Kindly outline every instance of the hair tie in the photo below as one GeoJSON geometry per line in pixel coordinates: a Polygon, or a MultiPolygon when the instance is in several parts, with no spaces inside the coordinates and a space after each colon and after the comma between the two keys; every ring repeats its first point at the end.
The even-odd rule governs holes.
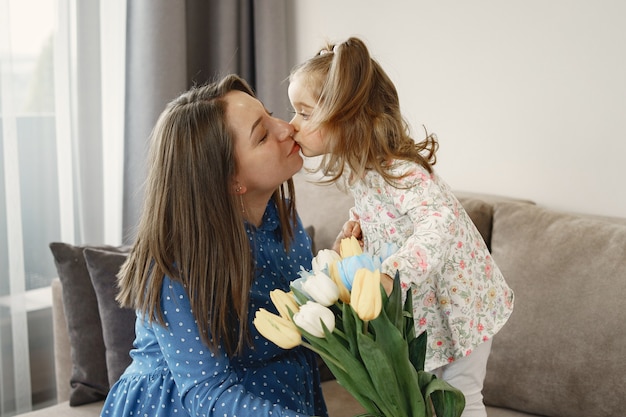
{"type": "Polygon", "coordinates": [[[335,53],[339,44],[335,44],[332,48],[332,50],[330,50],[325,48],[321,50],[320,49],[319,55],[323,55],[331,53],[335,53]]]}

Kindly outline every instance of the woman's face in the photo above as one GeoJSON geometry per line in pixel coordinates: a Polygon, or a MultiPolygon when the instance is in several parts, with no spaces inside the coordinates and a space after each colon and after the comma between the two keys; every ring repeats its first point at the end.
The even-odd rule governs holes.
{"type": "Polygon", "coordinates": [[[299,153],[300,147],[293,139],[294,128],[286,122],[272,116],[259,100],[243,92],[234,90],[224,96],[226,103],[226,121],[234,136],[235,157],[237,162],[237,168],[236,181],[246,188],[246,192],[254,194],[271,194],[281,184],[290,178],[302,168],[303,160],[299,153]]]}
{"type": "Polygon", "coordinates": [[[326,142],[319,129],[314,129],[309,123],[310,117],[315,108],[317,101],[313,94],[313,90],[309,87],[306,76],[301,73],[297,73],[292,76],[288,90],[288,95],[295,114],[290,123],[294,126],[295,130],[294,138],[302,148],[302,152],[305,156],[310,157],[321,155],[326,153],[326,142]]]}

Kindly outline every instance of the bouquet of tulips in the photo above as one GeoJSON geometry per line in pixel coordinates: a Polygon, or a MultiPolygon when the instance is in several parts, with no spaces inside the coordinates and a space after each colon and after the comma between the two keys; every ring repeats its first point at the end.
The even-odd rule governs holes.
{"type": "Polygon", "coordinates": [[[367,411],[367,416],[394,417],[420,417],[424,416],[459,417],[465,407],[465,398],[460,391],[423,369],[426,349],[426,333],[415,336],[411,298],[408,294],[403,305],[398,275],[395,277],[393,290],[388,297],[380,282],[380,260],[363,253],[358,241],[354,238],[341,240],[340,253],[330,250],[323,250],[314,258],[311,271],[302,271],[301,278],[291,283],[292,292],[286,293],[278,289],[269,293],[279,316],[261,308],[255,315],[254,325],[262,335],[286,350],[301,344],[319,354],[334,375],[338,383],[345,387],[367,411]]]}

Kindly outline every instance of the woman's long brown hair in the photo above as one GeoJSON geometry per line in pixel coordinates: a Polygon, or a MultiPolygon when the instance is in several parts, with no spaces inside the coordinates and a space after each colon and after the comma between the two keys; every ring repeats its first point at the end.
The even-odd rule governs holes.
{"type": "MultiPolygon", "coordinates": [[[[151,136],[150,162],[143,210],[132,250],[118,277],[119,292],[117,298],[122,306],[138,309],[150,320],[165,325],[161,306],[161,291],[165,275],[182,284],[187,292],[203,342],[214,351],[220,346],[229,354],[239,353],[249,339],[248,319],[249,295],[254,273],[254,261],[238,200],[232,190],[232,179],[236,173],[233,137],[226,124],[224,95],[233,89],[255,96],[245,80],[231,74],[219,82],[193,88],[170,103],[159,117],[151,136]]],[[[278,208],[284,244],[287,248],[293,237],[292,224],[295,224],[295,201],[293,181],[289,180],[277,188],[272,197],[278,208]]]]}

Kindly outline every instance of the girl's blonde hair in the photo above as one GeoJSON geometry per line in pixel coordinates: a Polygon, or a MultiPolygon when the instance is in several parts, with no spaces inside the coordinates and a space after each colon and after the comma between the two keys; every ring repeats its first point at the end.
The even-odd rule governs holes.
{"type": "Polygon", "coordinates": [[[401,113],[396,88],[381,66],[371,57],[365,43],[357,38],[353,37],[342,43],[328,44],[310,59],[295,67],[291,74],[290,79],[296,75],[303,75],[306,85],[312,90],[314,97],[318,100],[311,116],[310,123],[322,132],[327,141],[327,153],[323,156],[319,167],[328,177],[331,182],[339,179],[347,166],[355,178],[360,178],[366,170],[374,170],[392,185],[398,178],[391,173],[391,160],[406,160],[418,163],[430,172],[435,163],[438,144],[436,136],[427,133],[424,140],[417,142],[411,138],[408,126],[401,113]]]}
{"type": "MultiPolygon", "coordinates": [[[[151,136],[150,162],[143,209],[134,246],[118,277],[119,294],[117,298],[121,305],[139,310],[152,321],[164,324],[163,313],[160,306],[164,274],[181,283],[187,292],[203,342],[215,351],[220,344],[229,354],[239,353],[249,339],[248,319],[249,297],[255,265],[237,196],[232,190],[237,165],[234,152],[233,136],[226,123],[226,105],[224,97],[229,91],[238,90],[255,97],[253,91],[244,80],[233,74],[216,83],[192,88],[171,102],[159,117],[151,136]]],[[[282,236],[286,249],[293,238],[292,226],[296,220],[294,187],[291,179],[275,190],[272,199],[278,208],[282,236]]]]}

